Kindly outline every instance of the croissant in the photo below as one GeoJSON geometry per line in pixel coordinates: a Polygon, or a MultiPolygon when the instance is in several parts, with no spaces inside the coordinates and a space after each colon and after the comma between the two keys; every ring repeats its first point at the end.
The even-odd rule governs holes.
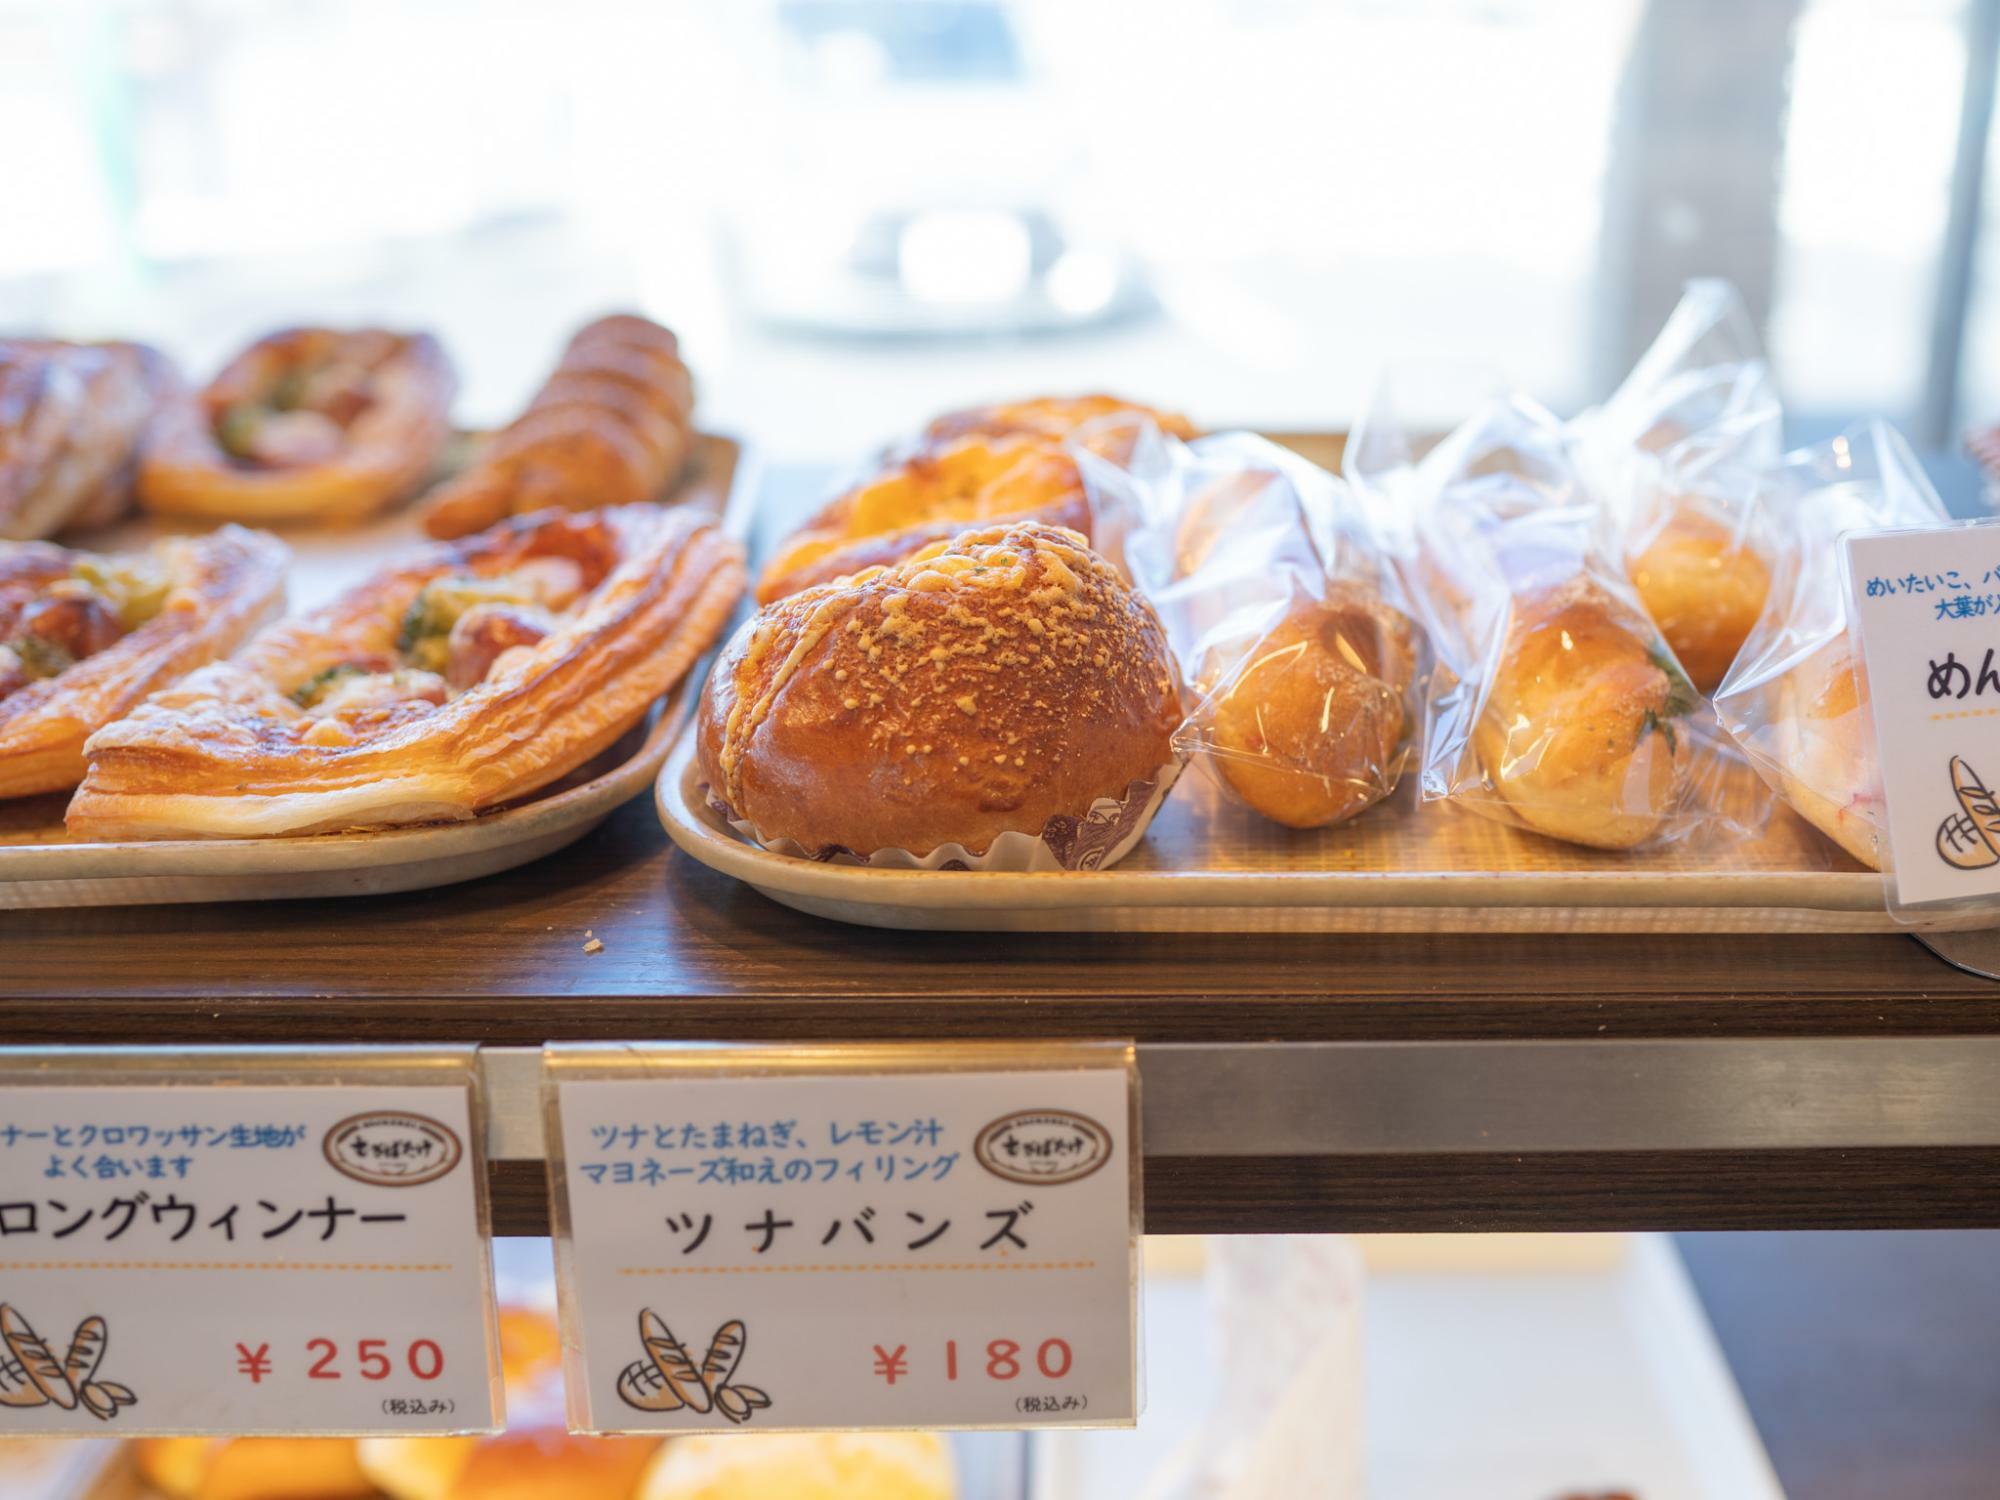
{"type": "Polygon", "coordinates": [[[686,466],[693,444],[693,385],[672,332],[634,315],[614,315],[589,324],[572,338],[557,368],[520,416],[490,439],[466,471],[440,487],[425,503],[422,522],[433,537],[463,536],[510,516],[550,507],[577,510],[657,499],[686,466]]]}
{"type": "Polygon", "coordinates": [[[872,565],[894,563],[932,542],[945,539],[970,526],[1002,521],[1033,520],[1078,530],[1088,538],[1090,513],[1076,466],[1065,454],[1036,439],[971,437],[934,453],[919,453],[877,477],[836,497],[795,532],[768,562],[756,586],[759,603],[767,603],[872,565]]]}
{"type": "Polygon", "coordinates": [[[359,520],[412,494],[436,468],[450,435],[449,412],[456,379],[441,346],[430,335],[300,328],[268,335],[234,358],[201,393],[170,402],[145,446],[139,472],[139,499],[150,510],[181,515],[263,522],[359,520]]]}
{"type": "Polygon", "coordinates": [[[137,706],[150,692],[233,650],[281,606],[287,552],[274,538],[231,526],[205,537],[166,539],[144,554],[112,558],[41,543],[0,544],[0,798],[73,788],[85,774],[84,746],[89,735],[137,706]]]}
{"type": "Polygon", "coordinates": [[[267,629],[234,659],[204,668],[90,739],[88,772],[67,813],[71,833],[96,839],[267,836],[465,819],[546,786],[589,760],[624,734],[717,638],[743,586],[742,552],[712,522],[642,503],[600,512],[521,518],[459,543],[429,546],[318,610],[267,629]]]}
{"type": "Polygon", "coordinates": [[[1580,576],[1513,597],[1496,666],[1471,739],[1488,781],[1528,828],[1560,839],[1606,849],[1632,848],[1657,834],[1682,799],[1693,751],[1681,720],[1698,704],[1690,683],[1658,645],[1650,627],[1593,581],[1580,576]]]}
{"type": "Polygon", "coordinates": [[[136,455],[158,405],[174,382],[172,367],[162,355],[140,344],[71,344],[48,340],[0,340],[0,540],[43,538],[63,529],[106,525],[122,516],[131,505],[136,455]]]}

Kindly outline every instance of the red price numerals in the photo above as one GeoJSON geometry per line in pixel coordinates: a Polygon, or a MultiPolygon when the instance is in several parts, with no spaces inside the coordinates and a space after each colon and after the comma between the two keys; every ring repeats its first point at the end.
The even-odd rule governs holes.
{"type": "MultiPolygon", "coordinates": [[[[1031,1361],[1034,1372],[1049,1380],[1060,1380],[1069,1374],[1073,1363],[1072,1350],[1067,1341],[1059,1337],[1042,1340],[1029,1356],[1021,1343],[1008,1339],[996,1339],[987,1343],[984,1352],[984,1373],[989,1380],[1010,1381],[1022,1376],[1031,1361]]],[[[959,1379],[959,1354],[957,1340],[948,1340],[945,1347],[947,1380],[959,1379]]]]}
{"type": "MultiPolygon", "coordinates": [[[[377,1381],[388,1379],[397,1369],[387,1339],[361,1339],[353,1347],[354,1369],[364,1380],[377,1381]]],[[[440,1346],[431,1339],[416,1339],[402,1351],[402,1364],[409,1374],[426,1381],[438,1379],[444,1371],[444,1357],[440,1346]]],[[[307,1342],[307,1353],[315,1358],[307,1371],[311,1379],[337,1380],[345,1377],[341,1347],[333,1339],[315,1338],[307,1342]]]]}

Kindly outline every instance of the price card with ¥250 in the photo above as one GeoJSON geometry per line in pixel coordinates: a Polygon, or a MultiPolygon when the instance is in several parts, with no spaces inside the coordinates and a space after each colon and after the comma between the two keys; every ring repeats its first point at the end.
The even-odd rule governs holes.
{"type": "Polygon", "coordinates": [[[0,1050],[0,1434],[403,1434],[493,1431],[501,1423],[491,1265],[473,1050],[408,1051],[361,1048],[164,1054],[143,1049],[0,1050]]]}
{"type": "Polygon", "coordinates": [[[1131,1425],[1139,1410],[1136,1352],[1138,1165],[1136,1072],[1129,1043],[1035,1045],[621,1048],[551,1046],[543,1076],[571,1426],[586,1432],[1131,1425]]]}

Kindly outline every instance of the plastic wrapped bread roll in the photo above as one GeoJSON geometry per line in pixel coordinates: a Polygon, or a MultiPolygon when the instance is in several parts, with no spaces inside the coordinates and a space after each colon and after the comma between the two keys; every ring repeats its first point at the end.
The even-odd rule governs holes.
{"type": "Polygon", "coordinates": [[[1573,466],[1561,424],[1531,401],[1516,398],[1491,402],[1427,455],[1399,490],[1418,504],[1411,551],[1402,560],[1438,657],[1426,709],[1423,793],[1557,839],[1597,848],[1628,849],[1684,834],[1703,823],[1711,810],[1692,792],[1704,735],[1698,721],[1699,697],[1602,542],[1601,509],[1573,466]]]}
{"type": "Polygon", "coordinates": [[[1850,531],[1942,523],[1948,514],[1905,441],[1883,422],[1873,422],[1787,456],[1766,481],[1765,502],[1783,544],[1766,607],[1714,699],[1717,716],[1767,782],[1790,806],[1861,863],[1880,869],[1883,795],[1865,670],[1852,626],[1841,568],[1840,538],[1850,531]]]}
{"type": "Polygon", "coordinates": [[[1407,756],[1418,638],[1346,485],[1296,455],[1249,435],[1228,433],[1186,445],[1170,440],[1136,445],[1125,464],[1082,458],[1103,532],[1121,535],[1127,567],[1159,607],[1188,678],[1190,710],[1175,737],[1176,747],[1208,767],[1225,794],[1284,826],[1313,829],[1350,819],[1393,791],[1407,756]]]}
{"type": "Polygon", "coordinates": [[[1734,289],[1723,281],[1693,281],[1656,340],[1612,398],[1573,424],[1578,465],[1605,510],[1632,585],[1696,688],[1707,694],[1719,684],[1760,614],[1771,582],[1772,538],[1757,498],[1759,477],[1778,459],[1782,442],[1782,410],[1750,319],[1734,289]]]}

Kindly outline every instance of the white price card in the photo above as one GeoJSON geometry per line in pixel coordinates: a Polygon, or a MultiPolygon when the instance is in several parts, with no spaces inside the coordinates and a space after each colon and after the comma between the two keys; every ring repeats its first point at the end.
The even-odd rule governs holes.
{"type": "Polygon", "coordinates": [[[199,1053],[70,1049],[0,1051],[0,1435],[445,1433],[495,1430],[500,1423],[491,1263],[472,1049],[408,1052],[359,1048],[199,1053]]]}
{"type": "Polygon", "coordinates": [[[572,1428],[586,1432],[1128,1425],[1136,1420],[1137,1095],[1132,1047],[1122,1044],[632,1048],[550,1047],[545,1076],[569,1412],[572,1428]]]}
{"type": "Polygon", "coordinates": [[[2000,525],[1985,523],[1862,533],[1846,537],[1848,577],[1864,655],[1866,681],[1879,756],[1888,835],[1886,870],[1892,878],[1892,907],[1935,907],[1939,903],[1980,900],[2000,894],[2000,671],[2000,525]]]}

